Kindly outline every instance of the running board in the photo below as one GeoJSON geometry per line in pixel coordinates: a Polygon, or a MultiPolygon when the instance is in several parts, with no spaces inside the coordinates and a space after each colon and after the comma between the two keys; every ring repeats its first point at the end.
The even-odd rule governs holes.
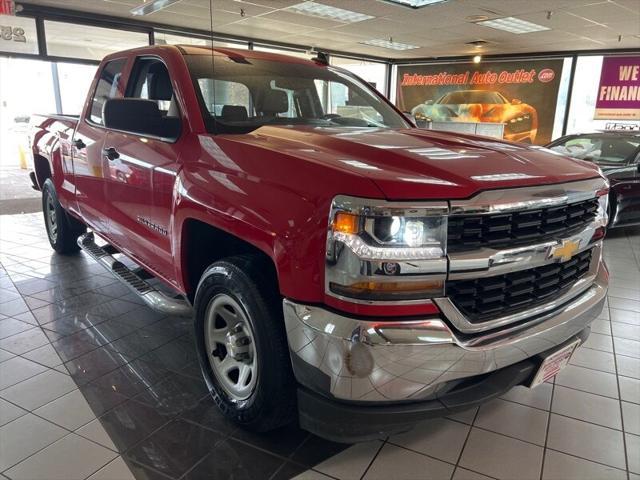
{"type": "Polygon", "coordinates": [[[191,305],[186,300],[178,298],[172,298],[150,285],[144,280],[137,275],[124,264],[112,256],[106,249],[96,245],[93,233],[89,232],[78,238],[78,244],[82,250],[104,267],[135,293],[151,308],[157,311],[170,315],[188,317],[194,313],[191,305]]]}

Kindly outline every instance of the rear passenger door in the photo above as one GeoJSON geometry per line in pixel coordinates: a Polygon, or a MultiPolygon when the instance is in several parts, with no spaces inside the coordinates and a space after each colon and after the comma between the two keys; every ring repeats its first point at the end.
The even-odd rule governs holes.
{"type": "Polygon", "coordinates": [[[79,121],[72,144],[72,153],[76,198],[79,210],[84,219],[96,232],[107,234],[109,226],[108,204],[106,198],[106,185],[105,181],[108,168],[108,162],[103,153],[103,145],[108,131],[104,128],[102,113],[103,106],[106,100],[124,96],[124,83],[123,74],[127,62],[127,58],[118,58],[106,62],[101,69],[94,92],[83,116],[79,121]]]}
{"type": "MultiPolygon", "coordinates": [[[[179,167],[179,149],[177,143],[180,138],[162,138],[140,133],[110,130],[106,138],[104,148],[112,153],[108,166],[107,196],[109,200],[111,221],[110,236],[116,245],[126,253],[152,269],[155,273],[168,278],[173,278],[173,259],[169,234],[171,217],[173,188],[179,167]]],[[[174,88],[166,65],[160,58],[144,56],[136,59],[131,72],[125,96],[155,101],[165,116],[181,119],[181,112],[174,94],[174,88]]]]}

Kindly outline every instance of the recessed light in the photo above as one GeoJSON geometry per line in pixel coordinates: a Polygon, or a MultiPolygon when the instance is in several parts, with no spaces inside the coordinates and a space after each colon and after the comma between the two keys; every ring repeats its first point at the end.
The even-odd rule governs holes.
{"type": "Polygon", "coordinates": [[[374,39],[361,42],[359,43],[366,45],[373,46],[395,50],[408,50],[420,48],[419,46],[397,42],[391,40],[379,39],[374,39]]]}
{"type": "Polygon", "coordinates": [[[168,7],[183,0],[151,0],[153,1],[148,1],[138,6],[131,9],[130,12],[132,15],[139,16],[147,15],[151,14],[168,7]]]}
{"type": "Polygon", "coordinates": [[[306,1],[286,8],[282,10],[304,15],[328,19],[338,21],[344,23],[354,23],[375,18],[374,16],[369,15],[358,12],[322,4],[311,1],[306,1]]]}
{"type": "Polygon", "coordinates": [[[447,2],[449,0],[383,0],[388,2],[410,7],[416,9],[435,4],[447,2]]]}
{"type": "Polygon", "coordinates": [[[489,18],[489,16],[485,15],[470,15],[472,16],[467,16],[466,19],[469,22],[478,22],[486,20],[490,19],[489,18]]]}
{"type": "Polygon", "coordinates": [[[496,19],[481,21],[476,23],[477,25],[481,25],[516,34],[521,34],[549,30],[549,27],[544,26],[523,20],[513,17],[505,17],[496,19]]]}

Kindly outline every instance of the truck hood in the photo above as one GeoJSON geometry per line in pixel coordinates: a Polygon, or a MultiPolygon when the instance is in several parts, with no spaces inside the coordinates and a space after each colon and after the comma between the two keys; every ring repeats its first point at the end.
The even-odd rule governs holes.
{"type": "Polygon", "coordinates": [[[599,176],[598,167],[587,162],[569,158],[540,147],[521,145],[482,137],[414,129],[400,129],[285,127],[264,126],[247,135],[235,136],[234,140],[244,142],[329,166],[335,169],[357,174],[371,179],[389,200],[444,199],[467,198],[482,190],[560,183],[585,179],[599,176]]]}

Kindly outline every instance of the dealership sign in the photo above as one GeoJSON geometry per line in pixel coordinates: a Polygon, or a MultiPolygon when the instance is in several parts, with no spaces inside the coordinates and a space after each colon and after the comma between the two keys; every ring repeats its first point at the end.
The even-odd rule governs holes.
{"type": "Polygon", "coordinates": [[[488,123],[504,124],[504,138],[515,141],[545,144],[551,140],[558,92],[563,66],[563,59],[541,60],[448,64],[410,65],[398,67],[397,106],[404,111],[410,111],[418,121],[488,123]]]}
{"type": "Polygon", "coordinates": [[[624,57],[605,57],[603,61],[595,108],[594,119],[631,120],[640,120],[640,56],[628,56],[624,57]]]}

